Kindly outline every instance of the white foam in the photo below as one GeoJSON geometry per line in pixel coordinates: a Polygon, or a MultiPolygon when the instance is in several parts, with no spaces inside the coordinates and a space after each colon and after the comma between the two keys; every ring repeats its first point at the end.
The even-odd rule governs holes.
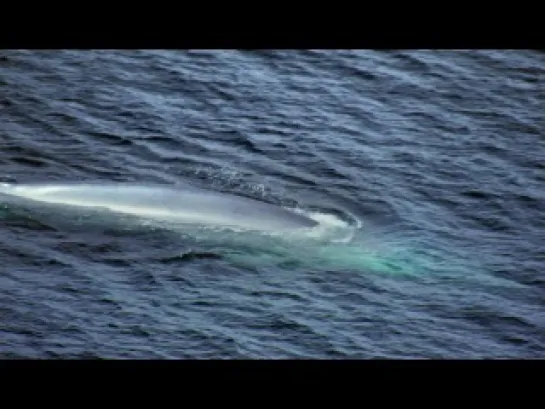
{"type": "Polygon", "coordinates": [[[360,220],[350,214],[351,217],[354,221],[354,225],[336,215],[324,212],[304,210],[299,208],[297,209],[289,209],[295,212],[310,218],[318,223],[317,226],[304,230],[304,237],[338,243],[347,243],[352,240],[357,230],[358,230],[363,226],[360,220]]]}

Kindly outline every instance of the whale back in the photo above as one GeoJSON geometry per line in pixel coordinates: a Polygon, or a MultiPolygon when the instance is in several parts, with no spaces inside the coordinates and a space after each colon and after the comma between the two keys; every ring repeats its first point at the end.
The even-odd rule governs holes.
{"type": "Polygon", "coordinates": [[[30,184],[16,185],[2,184],[0,188],[2,192],[35,201],[61,205],[84,207],[104,208],[113,211],[137,216],[158,218],[180,222],[193,223],[274,231],[316,227],[317,222],[305,216],[279,206],[245,197],[204,189],[188,184],[178,186],[146,185],[115,183],[100,184],[96,183],[68,183],[66,184],[30,184]]]}

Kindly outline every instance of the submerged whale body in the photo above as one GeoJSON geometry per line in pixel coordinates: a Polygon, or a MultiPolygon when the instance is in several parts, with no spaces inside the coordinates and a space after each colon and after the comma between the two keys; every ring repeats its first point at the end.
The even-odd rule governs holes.
{"type": "Polygon", "coordinates": [[[101,184],[97,183],[35,184],[5,184],[0,184],[0,193],[46,203],[71,206],[101,208],[120,213],[184,223],[199,224],[273,232],[315,227],[318,223],[312,219],[279,206],[240,196],[203,189],[190,185],[175,186],[157,185],[141,185],[117,183],[101,184]]]}

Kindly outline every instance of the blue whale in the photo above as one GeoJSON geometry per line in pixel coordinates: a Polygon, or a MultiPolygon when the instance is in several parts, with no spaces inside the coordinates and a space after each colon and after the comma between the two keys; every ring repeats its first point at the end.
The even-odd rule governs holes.
{"type": "Polygon", "coordinates": [[[245,197],[200,188],[189,184],[175,185],[149,185],[125,183],[43,183],[17,184],[1,183],[0,193],[27,199],[37,202],[76,207],[100,208],[119,213],[174,222],[273,232],[277,232],[311,228],[319,224],[315,220],[283,207],[245,197]]]}

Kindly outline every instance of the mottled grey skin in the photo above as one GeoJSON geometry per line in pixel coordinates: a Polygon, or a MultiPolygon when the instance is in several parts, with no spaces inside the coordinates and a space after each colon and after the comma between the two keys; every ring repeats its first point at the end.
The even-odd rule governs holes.
{"type": "Polygon", "coordinates": [[[100,207],[119,212],[183,222],[236,227],[270,231],[291,230],[316,226],[318,223],[311,219],[278,206],[252,199],[225,193],[207,190],[186,184],[179,186],[124,184],[120,183],[66,183],[60,184],[53,183],[49,184],[31,184],[19,185],[1,184],[0,192],[36,201],[84,207],[100,207]]]}

